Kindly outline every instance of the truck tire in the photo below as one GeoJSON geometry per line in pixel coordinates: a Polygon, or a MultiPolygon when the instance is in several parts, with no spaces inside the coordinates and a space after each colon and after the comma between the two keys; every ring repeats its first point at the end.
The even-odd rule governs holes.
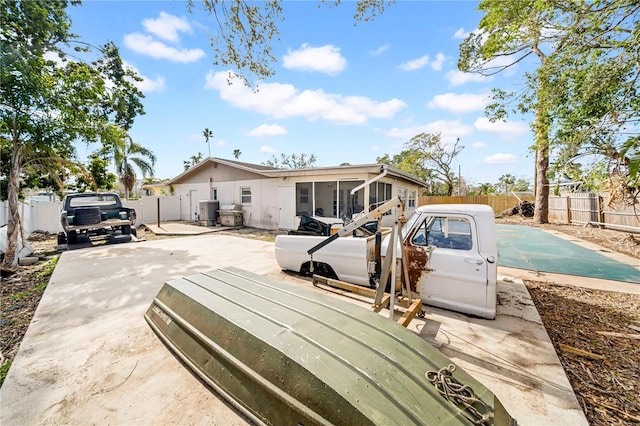
{"type": "Polygon", "coordinates": [[[57,235],[57,244],[59,245],[63,245],[67,244],[67,237],[65,233],[63,232],[59,232],[57,235]]]}
{"type": "Polygon", "coordinates": [[[74,230],[71,231],[70,230],[67,236],[68,244],[76,244],[77,242],[77,238],[78,236],[76,231],[74,230]]]}
{"type": "Polygon", "coordinates": [[[130,235],[132,232],[131,226],[129,225],[123,225],[121,228],[121,234],[124,235],[130,235]]]}
{"type": "Polygon", "coordinates": [[[74,214],[74,219],[73,223],[76,225],[82,225],[99,224],[101,221],[101,213],[99,207],[84,207],[75,209],[74,214]]]}

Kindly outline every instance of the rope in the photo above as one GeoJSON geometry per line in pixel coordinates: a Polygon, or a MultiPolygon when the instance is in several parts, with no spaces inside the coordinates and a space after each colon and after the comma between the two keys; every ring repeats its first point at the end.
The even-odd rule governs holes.
{"type": "Polygon", "coordinates": [[[463,416],[476,425],[488,425],[490,418],[489,409],[484,402],[476,397],[472,388],[457,381],[452,374],[456,369],[455,365],[451,364],[447,367],[444,367],[437,371],[427,371],[425,375],[427,379],[435,386],[438,392],[442,395],[450,402],[454,403],[463,416]]]}

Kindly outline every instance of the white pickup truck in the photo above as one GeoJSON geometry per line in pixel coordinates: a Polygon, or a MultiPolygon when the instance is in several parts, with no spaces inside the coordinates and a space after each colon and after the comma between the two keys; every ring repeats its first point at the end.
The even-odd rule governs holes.
{"type": "MultiPolygon", "coordinates": [[[[400,257],[405,259],[411,290],[417,293],[425,304],[493,320],[496,315],[497,289],[497,250],[494,212],[488,205],[452,205],[430,205],[419,207],[402,228],[402,247],[397,249],[400,257]]],[[[322,236],[286,235],[276,237],[275,248],[276,260],[281,268],[302,273],[314,273],[354,284],[369,286],[375,247],[375,236],[348,236],[337,238],[313,253],[313,269],[308,251],[329,237],[322,236]]],[[[381,252],[385,253],[385,245],[390,244],[388,235],[383,239],[381,252]]]]}

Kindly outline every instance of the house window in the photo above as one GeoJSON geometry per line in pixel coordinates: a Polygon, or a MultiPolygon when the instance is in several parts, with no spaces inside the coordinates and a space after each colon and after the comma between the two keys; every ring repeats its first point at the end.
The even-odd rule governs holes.
{"type": "Polygon", "coordinates": [[[415,208],[416,206],[416,191],[410,191],[408,192],[408,196],[407,207],[410,208],[415,208]]]}
{"type": "Polygon", "coordinates": [[[241,190],[241,202],[244,206],[245,205],[251,204],[251,198],[252,196],[250,187],[242,187],[241,190]]]}
{"type": "Polygon", "coordinates": [[[300,183],[296,183],[296,216],[302,216],[304,215],[309,216],[313,216],[312,191],[312,182],[302,182],[300,183]]]}
{"type": "Polygon", "coordinates": [[[218,200],[217,188],[211,188],[211,199],[214,200],[218,200]]]}
{"type": "Polygon", "coordinates": [[[398,187],[397,190],[397,194],[400,199],[406,204],[407,202],[407,189],[402,187],[398,187]]]}

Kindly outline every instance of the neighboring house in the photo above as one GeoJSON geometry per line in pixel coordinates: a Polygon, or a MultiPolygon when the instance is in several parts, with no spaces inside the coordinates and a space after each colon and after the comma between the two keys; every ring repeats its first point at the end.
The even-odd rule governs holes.
{"type": "Polygon", "coordinates": [[[357,165],[300,169],[283,169],[212,157],[190,168],[166,183],[174,188],[174,194],[181,197],[181,220],[197,220],[199,200],[218,200],[221,206],[236,204],[242,206],[245,225],[265,229],[294,229],[297,225],[296,216],[305,215],[328,218],[341,219],[363,210],[364,206],[379,203],[399,195],[405,203],[405,214],[408,218],[417,206],[417,196],[420,189],[426,187],[425,183],[414,176],[393,167],[379,164],[357,165]],[[352,198],[351,190],[359,188],[352,198]]]}

